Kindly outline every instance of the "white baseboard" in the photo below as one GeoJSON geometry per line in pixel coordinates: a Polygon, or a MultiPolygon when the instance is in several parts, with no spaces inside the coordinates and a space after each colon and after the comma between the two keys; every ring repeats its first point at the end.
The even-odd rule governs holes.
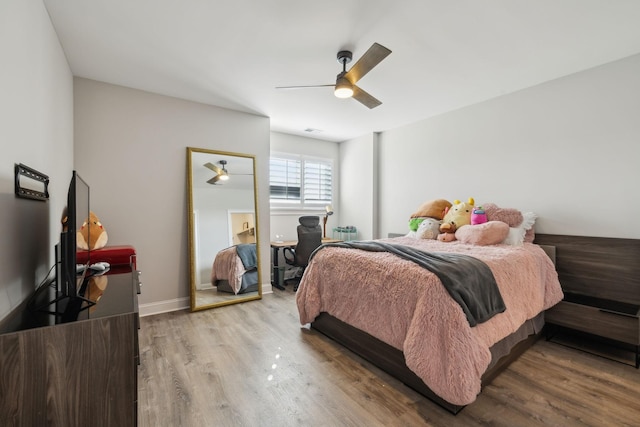
{"type": "MultiPolygon", "coordinates": [[[[140,317],[143,317],[168,312],[181,310],[190,308],[190,298],[188,297],[150,303],[139,305],[139,313],[140,317]]],[[[266,284],[262,284],[262,295],[273,293],[273,289],[271,283],[266,284]]]]}
{"type": "Polygon", "coordinates": [[[139,304],[139,314],[141,317],[174,311],[190,308],[190,300],[189,296],[184,298],[180,298],[169,300],[150,303],[144,304],[139,304]]]}

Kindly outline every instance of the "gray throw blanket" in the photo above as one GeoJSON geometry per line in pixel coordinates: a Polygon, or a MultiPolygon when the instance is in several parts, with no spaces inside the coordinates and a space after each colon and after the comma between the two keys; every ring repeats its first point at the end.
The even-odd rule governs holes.
{"type": "Polygon", "coordinates": [[[256,244],[237,244],[236,249],[237,253],[243,264],[246,270],[256,269],[257,265],[256,244]]]}
{"type": "Polygon", "coordinates": [[[409,246],[398,245],[375,241],[350,241],[344,242],[323,244],[311,255],[310,260],[317,251],[329,246],[358,249],[377,252],[390,252],[402,258],[413,262],[432,272],[438,277],[449,294],[461,306],[471,327],[488,320],[496,314],[503,312],[506,308],[493,274],[488,266],[479,259],[466,255],[450,253],[428,253],[409,246]]]}

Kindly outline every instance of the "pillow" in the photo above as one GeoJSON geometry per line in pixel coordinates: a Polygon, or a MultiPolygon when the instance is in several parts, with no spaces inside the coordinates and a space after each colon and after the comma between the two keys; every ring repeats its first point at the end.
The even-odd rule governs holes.
{"type": "Polygon", "coordinates": [[[503,242],[508,236],[510,229],[509,225],[507,223],[500,221],[489,221],[485,223],[476,225],[465,225],[459,228],[455,233],[456,239],[464,243],[484,246],[497,244],[503,242]]]}
{"type": "Polygon", "coordinates": [[[502,241],[503,244],[515,246],[519,246],[523,245],[524,237],[526,230],[520,227],[510,227],[508,231],[507,237],[502,241]]]}
{"type": "Polygon", "coordinates": [[[530,229],[526,230],[526,232],[524,238],[524,242],[531,243],[533,243],[535,239],[535,231],[533,225],[530,229]]]}
{"type": "Polygon", "coordinates": [[[523,214],[522,213],[523,219],[521,223],[518,227],[510,227],[509,231],[507,236],[502,243],[509,245],[518,246],[522,245],[525,240],[525,235],[533,226],[537,217],[535,213],[531,212],[527,212],[523,214]]]}
{"type": "Polygon", "coordinates": [[[491,203],[481,205],[486,214],[488,221],[501,221],[507,223],[511,227],[518,227],[523,221],[523,216],[521,212],[517,209],[513,208],[501,208],[496,205],[497,204],[491,203]]]}

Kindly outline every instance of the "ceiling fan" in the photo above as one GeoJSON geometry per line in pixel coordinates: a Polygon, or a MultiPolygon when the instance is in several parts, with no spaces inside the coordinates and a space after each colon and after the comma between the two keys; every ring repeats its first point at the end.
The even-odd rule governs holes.
{"type": "Polygon", "coordinates": [[[286,86],[276,87],[276,89],[292,89],[322,87],[335,87],[334,93],[336,97],[343,98],[347,98],[352,97],[364,105],[371,109],[379,106],[382,102],[357,86],[356,83],[391,53],[391,50],[375,42],[354,65],[348,72],[346,69],[346,64],[350,63],[353,56],[351,51],[339,51],[337,55],[338,62],[342,64],[343,70],[337,75],[336,84],[297,86],[286,86]]]}
{"type": "Polygon", "coordinates": [[[220,160],[218,163],[223,167],[220,167],[209,162],[207,162],[204,166],[214,171],[216,174],[214,177],[206,182],[210,184],[215,184],[219,181],[226,181],[230,178],[228,172],[225,167],[227,160],[220,160]]]}
{"type": "Polygon", "coordinates": [[[226,167],[228,163],[227,160],[218,160],[217,165],[209,162],[203,165],[217,174],[214,177],[208,180],[207,183],[212,184],[217,184],[219,185],[226,181],[230,180],[230,176],[239,176],[244,175],[249,176],[253,176],[253,173],[232,173],[230,174],[226,167]]]}

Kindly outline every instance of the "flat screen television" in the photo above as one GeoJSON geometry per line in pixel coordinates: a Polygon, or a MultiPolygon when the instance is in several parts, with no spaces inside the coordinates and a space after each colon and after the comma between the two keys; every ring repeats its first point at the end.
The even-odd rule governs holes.
{"type": "Polygon", "coordinates": [[[67,204],[62,216],[62,229],[59,242],[55,247],[56,267],[55,282],[55,290],[53,294],[46,292],[49,286],[41,286],[37,289],[29,305],[29,310],[33,312],[42,312],[55,315],[55,323],[72,321],[77,319],[79,312],[95,304],[95,302],[83,297],[90,277],[91,253],[87,252],[86,261],[79,269],[77,265],[78,233],[90,216],[90,191],[89,186],[74,169],[69,185],[67,196],[67,204]],[[41,295],[47,295],[45,303],[41,302],[41,295]]]}
{"type": "Polygon", "coordinates": [[[89,219],[90,209],[90,187],[74,169],[69,186],[67,197],[66,215],[62,215],[63,229],[60,235],[60,240],[57,252],[58,256],[57,287],[56,301],[60,304],[56,310],[58,314],[68,311],[68,307],[81,301],[92,302],[84,299],[82,289],[86,284],[86,275],[89,270],[90,260],[90,254],[88,254],[86,263],[82,269],[77,269],[77,236],[85,221],[89,219]]]}

